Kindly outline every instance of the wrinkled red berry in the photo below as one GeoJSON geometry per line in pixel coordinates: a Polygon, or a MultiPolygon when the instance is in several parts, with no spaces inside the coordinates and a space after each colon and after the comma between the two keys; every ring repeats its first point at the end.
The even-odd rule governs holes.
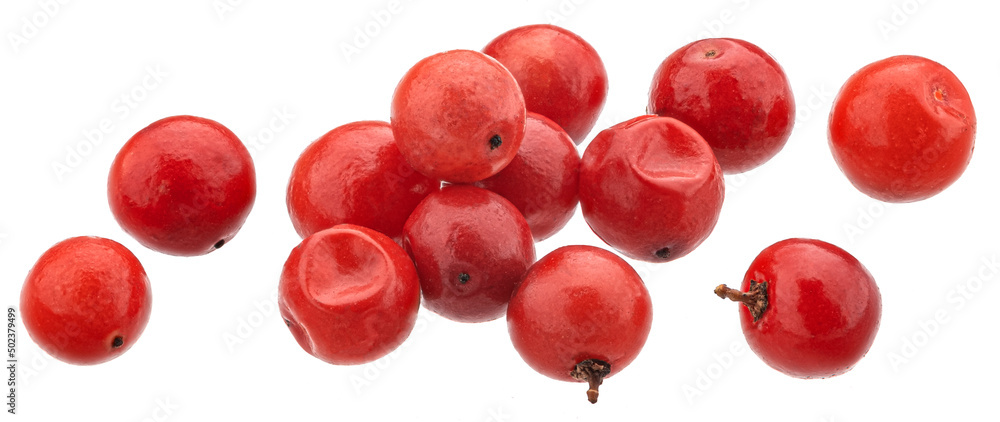
{"type": "Polygon", "coordinates": [[[608,77],[603,63],[595,49],[578,35],[557,26],[541,24],[519,27],[506,32],[490,42],[482,51],[496,59],[508,69],[516,79],[524,96],[527,110],[546,116],[562,127],[577,144],[581,143],[594,126],[604,106],[608,89],[608,77]]]}
{"type": "Polygon", "coordinates": [[[530,227],[535,241],[544,240],[559,231],[571,218],[578,202],[578,186],[580,157],[572,140],[558,125],[543,116],[533,113],[528,113],[525,137],[517,155],[499,174],[473,184],[499,194],[515,205],[525,218],[530,227]]]}
{"type": "Polygon", "coordinates": [[[332,226],[345,223],[359,225],[379,231],[397,240],[401,239],[403,225],[414,208],[426,195],[439,189],[440,182],[417,173],[403,158],[394,140],[390,125],[386,122],[365,121],[346,124],[331,131],[308,146],[295,163],[288,186],[286,200],[290,217],[297,232],[303,237],[332,226]]]}
{"type": "Polygon", "coordinates": [[[595,233],[609,245],[631,258],[651,262],[666,262],[686,255],[702,243],[712,231],[720,214],[725,189],[722,172],[708,144],[690,127],[672,118],[646,115],[621,123],[601,132],[591,141],[581,160],[579,195],[583,216],[595,233]]]}
{"type": "Polygon", "coordinates": [[[95,237],[74,237],[58,243],[44,253],[29,272],[21,291],[20,310],[25,328],[30,336],[46,353],[64,362],[80,365],[98,364],[116,358],[134,345],[145,328],[150,316],[152,302],[150,285],[145,271],[136,257],[124,246],[112,240],[95,237]]]}
{"type": "Polygon", "coordinates": [[[452,185],[430,195],[419,204],[405,224],[403,245],[416,264],[425,307],[449,319],[461,322],[481,322],[493,320],[503,315],[512,292],[527,269],[535,261],[535,250],[529,226],[515,206],[499,195],[484,189],[466,185],[452,185]]]}
{"type": "Polygon", "coordinates": [[[611,252],[591,246],[566,246],[557,249],[542,258],[530,268],[512,297],[507,312],[508,329],[514,347],[527,364],[540,373],[558,380],[589,382],[588,397],[593,404],[597,401],[598,387],[604,379],[618,373],[636,358],[646,341],[652,324],[652,302],[641,278],[629,264],[611,252]]]}
{"type": "Polygon", "coordinates": [[[113,162],[108,179],[108,197],[111,210],[121,227],[144,246],[170,255],[189,256],[207,254],[229,242],[241,228],[252,208],[256,192],[255,170],[249,152],[233,133],[216,121],[190,116],[174,116],[157,121],[135,134],[121,149],[113,162]]]}
{"type": "Polygon", "coordinates": [[[835,98],[829,121],[829,143],[837,164],[855,187],[873,198],[890,202],[913,202],[934,196],[952,184],[962,175],[972,157],[976,130],[976,116],[968,92],[956,76],[943,65],[919,56],[895,56],[869,64],[850,77],[835,98]]]}
{"type": "Polygon", "coordinates": [[[740,307],[740,318],[743,332],[751,349],[769,366],[790,376],[801,378],[825,378],[842,374],[850,370],[869,350],[878,331],[881,314],[881,296],[873,277],[859,261],[841,248],[822,241],[810,239],[787,239],[767,247],[755,259],[746,273],[739,292],[721,285],[715,290],[717,295],[747,304],[740,307]]]}
{"type": "Polygon", "coordinates": [[[794,96],[786,76],[776,61],[756,45],[737,39],[717,38],[696,41],[677,50],[664,60],[655,73],[649,95],[648,112],[675,118],[692,127],[711,145],[724,172],[728,174],[747,171],[768,161],[782,149],[791,134],[795,118],[794,96]]]}
{"type": "Polygon", "coordinates": [[[384,234],[359,226],[343,224],[314,233],[303,240],[291,253],[285,263],[279,284],[279,308],[281,316],[301,347],[313,356],[331,364],[348,365],[371,362],[393,351],[408,337],[415,324],[420,301],[419,285],[413,264],[401,247],[384,234]]]}
{"type": "Polygon", "coordinates": [[[516,80],[500,63],[482,53],[466,50],[453,50],[428,57],[415,64],[404,76],[397,86],[392,99],[391,116],[392,129],[401,152],[414,169],[429,177],[455,183],[468,183],[484,179],[497,173],[513,159],[522,141],[525,128],[525,104],[516,80]]]}

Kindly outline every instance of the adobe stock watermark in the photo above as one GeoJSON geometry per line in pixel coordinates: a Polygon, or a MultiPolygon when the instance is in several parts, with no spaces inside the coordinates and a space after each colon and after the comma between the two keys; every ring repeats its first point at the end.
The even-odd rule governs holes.
{"type": "Polygon", "coordinates": [[[635,114],[631,113],[625,114],[622,109],[609,110],[605,107],[599,114],[596,121],[590,131],[586,136],[586,138],[581,144],[577,145],[577,151],[581,156],[589,142],[601,132],[611,127],[638,117],[642,115],[651,114],[644,109],[639,113],[635,114]]]}
{"type": "Polygon", "coordinates": [[[670,267],[661,262],[652,262],[640,260],[636,260],[631,258],[626,258],[626,260],[640,277],[647,284],[670,267]]]}
{"type": "Polygon", "coordinates": [[[900,3],[893,3],[889,9],[887,17],[881,18],[875,22],[884,40],[889,41],[892,34],[898,31],[909,22],[910,19],[919,12],[922,6],[926,4],[929,0],[905,0],[900,3]]]}
{"type": "Polygon", "coordinates": [[[720,352],[712,353],[712,362],[703,368],[697,368],[693,381],[683,384],[681,387],[682,392],[689,405],[694,405],[696,400],[704,396],[718,381],[722,379],[726,372],[733,367],[737,360],[746,354],[748,348],[744,342],[739,340],[735,340],[725,349],[720,352]]]}
{"type": "Polygon", "coordinates": [[[501,406],[496,407],[487,409],[487,418],[483,421],[488,422],[504,422],[512,420],[511,416],[505,413],[505,409],[501,406]]]}
{"type": "Polygon", "coordinates": [[[400,0],[389,0],[384,6],[370,11],[368,20],[354,27],[353,34],[339,44],[339,48],[346,63],[351,64],[355,57],[360,54],[367,48],[384,32],[397,16],[403,12],[403,2],[400,0]]]}
{"type": "Polygon", "coordinates": [[[288,106],[283,105],[271,108],[267,124],[259,129],[251,136],[247,138],[246,145],[250,153],[254,155],[261,153],[276,139],[278,135],[285,131],[297,116],[290,111],[288,106]]]}
{"type": "Polygon", "coordinates": [[[751,7],[751,0],[730,0],[730,5],[722,8],[713,16],[709,19],[701,21],[701,29],[684,40],[683,44],[687,44],[693,41],[710,38],[717,38],[723,36],[729,26],[733,25],[739,20],[739,16],[751,7]]]}
{"type": "MultiPolygon", "coordinates": [[[[27,387],[35,380],[42,376],[54,361],[53,357],[42,351],[35,349],[34,354],[26,359],[19,359],[18,363],[19,371],[19,382],[22,387],[27,387]]],[[[83,327],[78,323],[73,321],[69,321],[61,327],[61,329],[56,335],[49,337],[50,345],[57,349],[61,349],[66,347],[70,344],[74,344],[77,338],[81,333],[83,327]]]]}
{"type": "Polygon", "coordinates": [[[916,358],[921,350],[927,346],[941,331],[945,326],[952,322],[954,316],[963,309],[982,292],[987,283],[993,281],[1000,272],[1000,255],[994,253],[992,256],[980,258],[980,265],[973,276],[963,281],[956,283],[945,295],[945,303],[933,311],[929,316],[918,321],[916,329],[900,338],[898,349],[887,353],[886,358],[894,372],[899,373],[903,367],[916,358]]]}
{"type": "Polygon", "coordinates": [[[51,162],[51,168],[58,181],[63,182],[66,176],[70,174],[82,165],[104,141],[123,122],[144,102],[149,98],[150,94],[161,86],[168,75],[159,64],[145,66],[144,73],[136,84],[123,92],[110,103],[108,113],[105,117],[99,119],[90,127],[82,130],[80,137],[77,141],[65,147],[65,151],[63,156],[51,162]]]}
{"type": "Polygon", "coordinates": [[[36,351],[27,358],[18,358],[18,384],[23,388],[29,386],[35,380],[39,379],[46,371],[50,366],[54,360],[50,355],[40,351],[36,351]]]}
{"type": "Polygon", "coordinates": [[[8,32],[7,37],[12,49],[15,54],[18,54],[34,39],[62,12],[64,6],[68,4],[70,0],[41,0],[37,2],[37,9],[28,16],[22,16],[20,20],[20,24],[17,30],[8,32]]]}
{"type": "Polygon", "coordinates": [[[725,196],[732,196],[749,185],[754,175],[758,172],[760,167],[757,167],[741,173],[733,174],[724,176],[725,188],[725,196]]]}
{"type": "MultiPolygon", "coordinates": [[[[943,156],[948,152],[949,146],[944,140],[938,139],[933,144],[926,147],[917,155],[913,156],[902,165],[897,167],[902,170],[902,174],[890,184],[887,195],[906,198],[911,196],[912,188],[908,186],[906,181],[925,173],[936,166],[943,156]]],[[[894,205],[873,199],[866,206],[857,208],[856,223],[844,223],[843,228],[848,241],[853,244],[861,236],[871,229],[886,213],[894,205]]]]}
{"type": "Polygon", "coordinates": [[[583,6],[588,0],[559,0],[556,6],[544,12],[544,18],[546,22],[552,25],[562,25],[573,15],[578,11],[578,6],[583,6]]]}
{"type": "Polygon", "coordinates": [[[225,21],[229,15],[236,11],[237,8],[243,4],[246,0],[213,0],[212,5],[211,5],[216,14],[219,21],[225,21]]]}
{"type": "Polygon", "coordinates": [[[800,126],[810,121],[819,112],[824,118],[829,110],[836,95],[836,91],[829,89],[825,83],[819,83],[808,88],[808,93],[804,95],[804,100],[797,100],[797,105],[795,115],[795,125],[800,126]]]}
{"type": "Polygon", "coordinates": [[[409,338],[393,351],[378,359],[358,367],[354,374],[349,377],[349,381],[357,396],[361,397],[366,389],[372,385],[392,366],[395,361],[399,359],[403,352],[411,347],[414,337],[420,335],[425,332],[430,325],[443,318],[430,312],[420,312],[418,316],[413,329],[410,334],[409,338]]]}
{"type": "Polygon", "coordinates": [[[271,294],[262,299],[255,300],[252,305],[252,309],[243,315],[237,317],[231,329],[222,333],[221,339],[227,350],[231,355],[236,353],[264,324],[278,314],[278,291],[274,290],[271,294]]]}
{"type": "Polygon", "coordinates": [[[152,409],[148,414],[148,416],[142,419],[142,422],[163,422],[169,419],[179,408],[178,404],[173,403],[169,397],[165,397],[163,398],[158,398],[154,399],[154,405],[152,409]]]}
{"type": "Polygon", "coordinates": [[[849,244],[853,245],[878,223],[886,215],[888,210],[892,208],[893,204],[872,199],[865,205],[856,207],[854,218],[851,220],[842,224],[842,228],[845,237],[849,244]]]}

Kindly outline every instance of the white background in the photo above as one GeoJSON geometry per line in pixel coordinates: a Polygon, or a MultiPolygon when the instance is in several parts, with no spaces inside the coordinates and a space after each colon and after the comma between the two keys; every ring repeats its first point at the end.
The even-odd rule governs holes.
{"type": "MultiPolygon", "coordinates": [[[[72,366],[49,358],[19,331],[18,416],[21,420],[423,420],[448,421],[615,420],[982,420],[995,417],[999,300],[996,190],[1000,152],[995,141],[1000,62],[994,2],[723,0],[695,2],[525,1],[402,1],[385,25],[373,17],[388,1],[313,2],[242,0],[149,2],[122,1],[54,3],[48,0],[0,2],[0,272],[2,305],[16,305],[24,277],[40,253],[71,235],[98,235],[121,241],[139,257],[151,278],[154,301],[150,324],[133,348],[115,361],[92,367],[72,366]],[[690,40],[715,35],[743,38],[764,48],[784,67],[796,96],[799,117],[786,149],[755,172],[728,178],[725,205],[716,231],[697,251],[675,262],[660,265],[636,264],[653,297],[655,318],[647,345],[632,365],[605,382],[598,405],[586,402],[584,385],[551,380],[527,368],[510,345],[504,320],[466,326],[422,311],[416,330],[398,352],[370,366],[336,367],[313,358],[300,349],[276,313],[275,296],[281,265],[298,240],[286,213],[284,191],[293,162],[308,143],[338,125],[361,119],[387,119],[392,91],[407,68],[425,56],[454,48],[478,49],[509,28],[554,20],[588,40],[604,58],[611,90],[596,131],[644,112],[649,81],[661,59],[690,40]],[[967,86],[979,117],[978,146],[965,176],[944,193],[920,203],[886,206],[857,192],[838,170],[827,148],[826,121],[833,95],[851,73],[870,62],[897,54],[919,54],[947,65],[967,86]],[[144,248],[119,229],[106,204],[105,183],[110,163],[121,145],[135,132],[159,118],[189,113],[221,121],[250,146],[259,178],[256,205],[241,233],[221,250],[199,258],[169,257],[144,248]],[[829,380],[797,380],[772,370],[748,350],[740,330],[736,306],[711,294],[718,282],[738,284],[752,259],[767,245],[787,237],[815,237],[839,245],[861,259],[879,282],[884,305],[881,329],[869,354],[849,373],[829,380]],[[72,170],[57,176],[54,162],[72,170]],[[375,35],[366,40],[356,34],[366,29],[375,35]],[[359,51],[345,57],[345,44],[359,51]]],[[[600,244],[578,213],[563,232],[537,246],[539,257],[564,243],[600,244]]]]}

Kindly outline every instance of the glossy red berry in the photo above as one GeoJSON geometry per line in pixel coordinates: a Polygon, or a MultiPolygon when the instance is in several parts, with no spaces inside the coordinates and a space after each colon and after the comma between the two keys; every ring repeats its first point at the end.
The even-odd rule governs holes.
{"type": "Polygon", "coordinates": [[[388,122],[364,121],[346,124],[331,131],[308,146],[295,163],[287,190],[286,203],[294,228],[303,238],[321,230],[344,223],[364,226],[381,232],[399,241],[405,221],[417,204],[428,194],[439,189],[440,183],[413,170],[400,153],[388,122]]]}
{"type": "Polygon", "coordinates": [[[76,237],[59,242],[44,253],[29,272],[21,291],[20,310],[25,328],[30,336],[46,353],[64,362],[80,365],[98,364],[118,357],[135,344],[148,322],[152,305],[151,290],[146,273],[139,261],[127,248],[112,240],[95,237],[76,237]]]}
{"type": "Polygon", "coordinates": [[[542,258],[531,267],[511,299],[507,314],[508,329],[514,347],[527,364],[540,373],[558,380],[589,382],[588,397],[593,404],[597,401],[598,387],[604,379],[617,374],[636,358],[646,341],[652,324],[652,302],[641,278],[629,264],[611,252],[591,246],[566,246],[557,249],[542,258]]]}
{"type": "Polygon", "coordinates": [[[401,247],[384,234],[359,226],[344,224],[319,231],[305,238],[291,253],[285,263],[279,283],[279,311],[286,324],[301,347],[310,354],[328,363],[340,365],[360,364],[373,361],[395,350],[409,335],[415,324],[420,301],[419,285],[413,264],[401,247]]]}
{"type": "Polygon", "coordinates": [[[121,227],[144,246],[170,255],[189,256],[206,254],[221,247],[232,239],[243,225],[253,205],[256,192],[255,170],[249,152],[233,133],[216,121],[190,116],[174,116],[157,121],[135,134],[121,149],[113,162],[108,180],[108,197],[111,210],[121,227]]]}
{"type": "Polygon", "coordinates": [[[392,129],[401,152],[414,169],[429,177],[455,183],[468,183],[484,179],[497,173],[513,159],[524,137],[526,111],[523,97],[515,79],[500,63],[482,53],[466,50],[453,50],[428,57],[415,64],[404,76],[397,86],[392,99],[391,116],[392,129]]]}
{"type": "Polygon", "coordinates": [[[517,207],[528,223],[535,241],[544,240],[559,231],[571,218],[578,202],[578,187],[580,158],[572,139],[556,124],[544,116],[528,112],[525,137],[517,155],[501,172],[474,185],[498,193],[517,207]]]}
{"type": "Polygon", "coordinates": [[[936,195],[956,181],[965,170],[973,153],[976,128],[976,117],[968,92],[956,76],[941,64],[919,56],[895,56],[869,64],[850,77],[835,98],[829,121],[829,143],[836,162],[852,184],[862,192],[876,199],[889,202],[914,202],[936,195]]]}
{"type": "Polygon", "coordinates": [[[751,349],[769,366],[790,376],[801,378],[826,378],[846,373],[867,353],[878,331],[881,314],[881,296],[873,277],[859,261],[841,248],[822,241],[810,239],[788,239],[774,244],[763,250],[750,265],[739,292],[720,284],[715,293],[747,305],[739,307],[743,332],[751,349]]]}
{"type": "Polygon", "coordinates": [[[603,63],[595,49],[578,35],[557,26],[541,24],[519,27],[506,32],[492,40],[482,51],[495,58],[512,73],[521,89],[528,110],[548,117],[562,127],[577,144],[582,142],[595,124],[605,103],[608,89],[608,77],[603,63]]]}
{"type": "Polygon", "coordinates": [[[485,322],[501,317],[505,311],[512,292],[529,266],[535,261],[535,250],[529,226],[515,206],[499,195],[484,189],[466,185],[452,185],[430,195],[417,207],[405,224],[403,245],[414,261],[418,272],[425,307],[451,320],[462,322],[485,322]]]}
{"type": "Polygon", "coordinates": [[[666,262],[685,256],[702,243],[712,231],[719,217],[724,195],[724,182],[722,172],[710,148],[697,132],[674,118],[646,115],[621,123],[601,132],[591,141],[581,160],[579,195],[583,216],[595,233],[608,244],[631,258],[651,262],[666,262]]]}
{"type": "Polygon", "coordinates": [[[696,41],[677,50],[664,60],[655,73],[649,95],[648,112],[675,118],[694,128],[711,145],[724,172],[728,174],[744,172],[762,164],[770,159],[782,149],[791,133],[795,118],[795,107],[793,93],[783,70],[774,59],[756,45],[737,39],[718,38],[696,41]]]}

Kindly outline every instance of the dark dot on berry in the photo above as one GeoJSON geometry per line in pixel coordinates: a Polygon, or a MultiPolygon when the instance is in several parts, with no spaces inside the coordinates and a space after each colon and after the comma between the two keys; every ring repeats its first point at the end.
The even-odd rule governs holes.
{"type": "Polygon", "coordinates": [[[490,140],[490,150],[494,150],[501,146],[502,142],[502,141],[501,137],[497,134],[495,134],[490,140]]]}

